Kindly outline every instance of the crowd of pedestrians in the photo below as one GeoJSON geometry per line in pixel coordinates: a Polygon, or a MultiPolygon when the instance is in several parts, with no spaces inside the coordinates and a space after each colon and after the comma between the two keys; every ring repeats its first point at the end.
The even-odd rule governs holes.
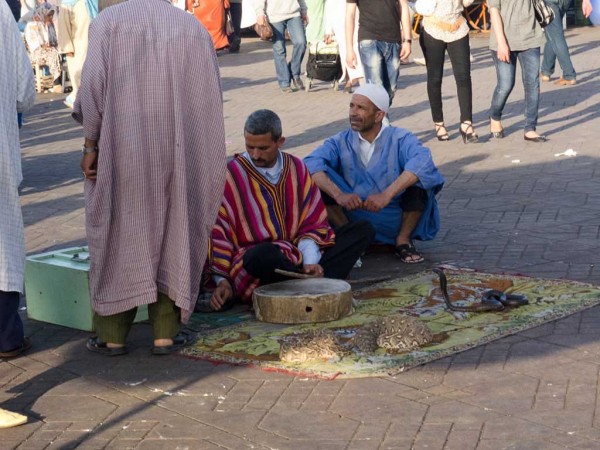
{"type": "MultiPolygon", "coordinates": [[[[272,2],[259,1],[263,6],[257,9],[260,23],[270,23],[274,30],[273,49],[277,77],[281,90],[286,93],[304,88],[300,66],[306,47],[319,41],[337,40],[343,67],[342,81],[349,93],[354,82],[361,80],[383,86],[388,92],[391,105],[399,78],[400,64],[408,59],[412,51],[412,5],[406,0],[388,0],[376,3],[372,0],[348,0],[341,4],[332,0],[279,0],[272,2]],[[283,36],[286,29],[293,43],[293,54],[288,64],[283,36]],[[342,22],[344,26],[337,26],[334,31],[333,24],[342,22]],[[306,30],[304,34],[301,22],[305,22],[306,30]]],[[[536,131],[540,92],[540,80],[549,82],[557,58],[564,74],[555,82],[560,86],[571,86],[577,83],[565,39],[562,21],[570,4],[570,0],[547,0],[556,17],[544,30],[536,18],[533,2],[518,0],[487,0],[491,21],[490,44],[491,57],[496,67],[497,85],[491,96],[489,119],[489,130],[492,137],[499,139],[505,137],[501,120],[504,107],[515,83],[517,60],[521,67],[525,92],[525,111],[524,140],[543,143],[547,138],[536,131]],[[544,47],[543,62],[540,66],[541,47],[544,47]]],[[[422,17],[419,41],[427,69],[427,88],[434,130],[439,141],[446,141],[449,137],[444,121],[441,91],[445,56],[448,52],[456,82],[460,113],[460,133],[465,144],[476,143],[479,139],[472,122],[472,101],[471,56],[469,40],[469,27],[464,10],[473,4],[473,0],[449,0],[444,2],[431,2],[432,8],[422,17]]],[[[583,0],[581,9],[587,18],[593,9],[590,0],[583,0]]]]}

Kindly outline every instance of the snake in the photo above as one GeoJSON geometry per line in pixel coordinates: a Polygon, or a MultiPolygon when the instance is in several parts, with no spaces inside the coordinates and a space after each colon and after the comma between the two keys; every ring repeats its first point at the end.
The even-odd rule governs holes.
{"type": "Polygon", "coordinates": [[[432,342],[434,335],[426,325],[417,318],[401,314],[393,314],[386,317],[379,318],[358,329],[353,337],[346,341],[341,339],[333,330],[313,330],[287,336],[279,340],[280,348],[279,357],[281,361],[292,363],[303,363],[307,361],[318,360],[338,361],[356,350],[361,353],[371,354],[381,348],[387,353],[409,352],[432,342]]]}
{"type": "Polygon", "coordinates": [[[451,303],[447,289],[447,278],[442,268],[436,268],[432,271],[439,276],[440,282],[440,287],[445,303],[449,310],[461,312],[494,312],[502,311],[507,307],[514,308],[529,304],[528,300],[525,295],[511,294],[507,294],[498,290],[486,290],[482,295],[481,302],[468,306],[461,306],[451,303]]]}

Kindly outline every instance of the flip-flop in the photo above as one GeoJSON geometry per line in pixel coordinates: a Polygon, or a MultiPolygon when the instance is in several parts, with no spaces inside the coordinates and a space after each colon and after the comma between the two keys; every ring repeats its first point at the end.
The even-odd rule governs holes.
{"type": "Polygon", "coordinates": [[[194,343],[196,339],[196,335],[190,331],[186,330],[183,330],[174,337],[172,338],[173,344],[165,346],[156,346],[152,347],[152,355],[168,355],[174,352],[182,349],[194,343]]]}
{"type": "Polygon", "coordinates": [[[417,251],[413,244],[402,244],[395,247],[395,254],[403,263],[408,264],[415,264],[420,263],[424,261],[424,259],[420,252],[417,251]],[[417,259],[414,259],[416,255],[417,259]],[[409,259],[412,257],[413,259],[409,259]]]}
{"type": "Polygon", "coordinates": [[[108,347],[106,343],[101,341],[98,336],[94,336],[89,338],[86,344],[86,348],[90,351],[96,353],[106,356],[117,356],[127,354],[128,350],[125,346],[112,348],[108,347]]]}
{"type": "Polygon", "coordinates": [[[30,340],[28,337],[24,337],[24,339],[22,345],[16,349],[6,352],[0,352],[0,358],[6,358],[4,359],[13,358],[19,356],[23,353],[30,349],[32,345],[30,340]]]}

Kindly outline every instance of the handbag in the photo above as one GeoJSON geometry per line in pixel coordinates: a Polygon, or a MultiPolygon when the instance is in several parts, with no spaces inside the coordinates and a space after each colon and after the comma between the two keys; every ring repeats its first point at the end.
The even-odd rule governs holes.
{"type": "Polygon", "coordinates": [[[415,11],[420,15],[426,17],[432,15],[436,6],[436,0],[416,0],[415,5],[415,11]]]}
{"type": "Polygon", "coordinates": [[[456,32],[462,25],[465,21],[465,17],[461,15],[454,23],[445,22],[439,19],[435,16],[425,16],[423,19],[423,24],[431,25],[441,30],[452,33],[456,32]]]}
{"type": "Polygon", "coordinates": [[[273,32],[271,27],[270,24],[261,25],[257,23],[254,25],[254,29],[257,34],[260,38],[261,40],[265,40],[266,41],[271,40],[273,36],[273,32]]]}
{"type": "Polygon", "coordinates": [[[546,27],[549,24],[554,20],[554,13],[552,9],[546,4],[544,0],[531,0],[534,10],[536,19],[542,28],[546,27]]]}
{"type": "Polygon", "coordinates": [[[230,36],[234,33],[234,29],[230,10],[227,10],[226,15],[225,31],[228,36],[230,36]]]}

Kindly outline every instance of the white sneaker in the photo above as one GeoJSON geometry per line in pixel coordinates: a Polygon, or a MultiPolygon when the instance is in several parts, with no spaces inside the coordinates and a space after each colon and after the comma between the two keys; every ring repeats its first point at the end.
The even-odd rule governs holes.
{"type": "Polygon", "coordinates": [[[425,58],[421,58],[415,57],[414,59],[413,57],[413,62],[416,64],[420,65],[425,66],[426,64],[425,58]]]}

